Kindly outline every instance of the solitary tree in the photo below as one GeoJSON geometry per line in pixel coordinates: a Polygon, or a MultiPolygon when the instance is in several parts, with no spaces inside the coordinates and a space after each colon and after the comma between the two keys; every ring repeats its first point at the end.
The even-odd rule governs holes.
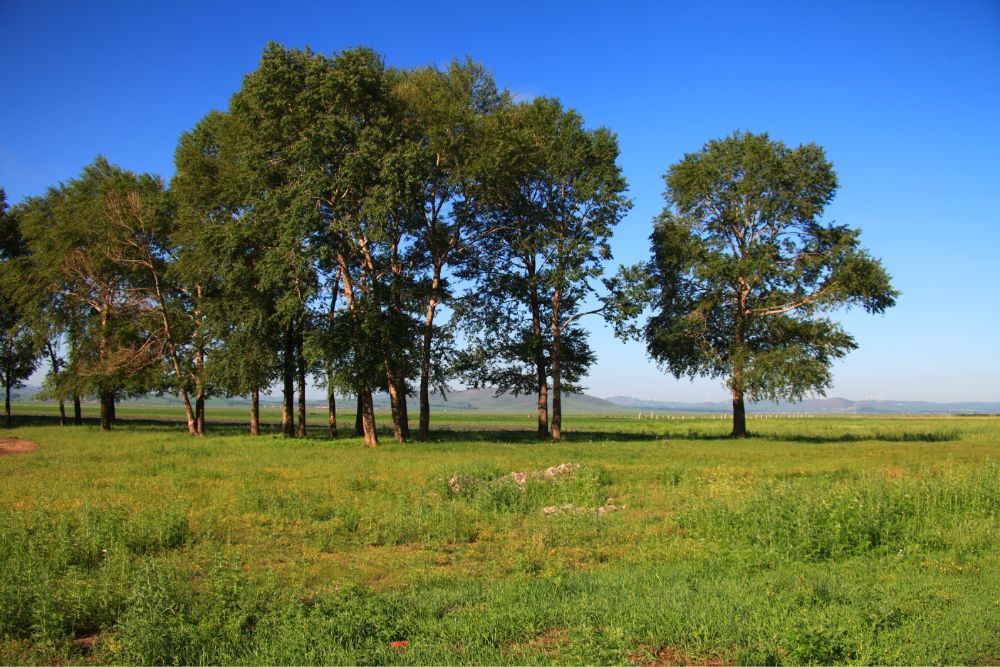
{"type": "Polygon", "coordinates": [[[837,177],[822,148],[812,143],[791,149],[764,134],[736,133],[722,140],[714,140],[671,167],[665,176],[667,206],[656,222],[651,238],[653,255],[645,277],[654,294],[654,313],[644,330],[649,355],[675,376],[726,377],[733,398],[733,437],[746,437],[745,399],[800,400],[809,392],[823,393],[832,381],[830,363],[856,347],[854,339],[826,315],[841,307],[859,306],[874,314],[893,306],[897,295],[882,264],[859,245],[860,231],[819,220],[837,190],[837,177]]]}

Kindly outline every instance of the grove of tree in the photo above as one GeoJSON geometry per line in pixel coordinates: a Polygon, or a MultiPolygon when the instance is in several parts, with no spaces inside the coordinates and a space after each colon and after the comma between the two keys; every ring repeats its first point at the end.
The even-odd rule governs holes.
{"type": "MultiPolygon", "coordinates": [[[[259,396],[276,385],[283,397],[282,432],[289,437],[305,435],[307,379],[327,390],[330,432],[336,432],[336,392],[357,397],[358,429],[369,447],[378,444],[373,392],[389,394],[393,437],[402,442],[412,437],[406,397],[418,396],[420,439],[429,437],[431,391],[446,392],[453,378],[478,376],[462,364],[456,338],[466,331],[470,349],[482,349],[474,333],[509,325],[496,340],[527,334],[526,348],[489,360],[488,366],[528,363],[540,407],[540,436],[561,439],[560,393],[575,390],[594,357],[576,323],[609,256],[610,231],[628,208],[615,135],[605,128],[587,129],[580,115],[549,98],[517,103],[479,63],[457,60],[443,68],[393,69],[372,49],[354,48],[328,56],[271,43],[224,111],[212,111],[179,138],[171,183],[151,174],[134,174],[99,157],[74,178],[3,213],[3,382],[9,388],[29,377],[44,354],[50,368],[44,395],[79,406],[81,396],[100,400],[102,429],[112,428],[117,400],[149,393],[174,393],[183,405],[190,434],[205,434],[205,401],[212,396],[250,396],[252,433],[259,433],[259,396]],[[547,420],[548,387],[553,392],[553,419],[547,420]]],[[[500,389],[521,390],[522,384],[500,382],[500,389]]]]}
{"type": "Polygon", "coordinates": [[[746,435],[744,400],[802,396],[830,385],[830,364],[856,344],[827,314],[847,304],[882,313],[897,297],[881,264],[860,247],[856,230],[819,221],[838,184],[819,146],[788,148],[764,135],[735,134],[686,156],[666,173],[667,207],[654,225],[651,260],[606,280],[612,232],[631,207],[614,132],[587,126],[580,114],[550,97],[517,102],[479,63],[457,60],[442,68],[394,69],[368,47],[326,55],[270,43],[225,110],[210,111],[177,141],[173,179],[128,171],[100,156],[72,179],[9,208],[0,189],[0,374],[10,421],[10,393],[44,363],[49,367],[42,394],[58,401],[62,424],[71,400],[74,423],[81,424],[81,399],[99,400],[101,429],[112,429],[119,400],[152,393],[175,395],[184,407],[188,433],[206,434],[206,401],[213,396],[250,398],[250,434],[260,434],[260,396],[276,388],[282,396],[282,433],[288,438],[306,435],[308,381],[326,391],[329,432],[338,435],[337,396],[349,396],[356,407],[355,431],[370,448],[379,444],[373,394],[388,394],[393,438],[404,443],[412,437],[407,397],[418,399],[418,439],[430,437],[432,390],[445,395],[452,381],[537,397],[537,436],[561,440],[563,393],[582,391],[581,382],[596,359],[582,321],[600,315],[621,333],[636,330],[636,318],[649,306],[654,310],[643,331],[650,356],[676,376],[724,376],[733,394],[734,436],[746,435]]]}

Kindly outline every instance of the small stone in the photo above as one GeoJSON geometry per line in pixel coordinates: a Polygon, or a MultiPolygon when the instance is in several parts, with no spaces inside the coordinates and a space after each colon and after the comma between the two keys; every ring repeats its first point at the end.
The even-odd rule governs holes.
{"type": "Polygon", "coordinates": [[[560,475],[565,475],[572,474],[576,468],[576,464],[570,463],[562,463],[562,464],[548,468],[541,473],[546,477],[553,478],[560,475]]]}

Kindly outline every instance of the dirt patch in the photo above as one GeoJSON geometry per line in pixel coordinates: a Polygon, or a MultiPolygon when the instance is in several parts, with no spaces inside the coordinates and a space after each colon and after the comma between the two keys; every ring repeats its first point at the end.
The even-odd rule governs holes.
{"type": "Polygon", "coordinates": [[[523,642],[508,642],[506,649],[507,654],[513,656],[539,654],[551,658],[557,655],[560,648],[568,642],[568,633],[562,628],[546,628],[542,634],[523,642]]]}
{"type": "Polygon", "coordinates": [[[628,656],[628,663],[635,665],[642,665],[652,667],[674,667],[684,665],[704,665],[714,667],[719,667],[730,664],[726,659],[718,655],[711,655],[702,659],[693,658],[678,647],[674,646],[655,647],[648,645],[644,645],[637,651],[628,656]]]}
{"type": "Polygon", "coordinates": [[[9,437],[4,438],[0,438],[0,456],[12,454],[24,453],[36,450],[38,448],[36,444],[30,441],[9,437]]]}

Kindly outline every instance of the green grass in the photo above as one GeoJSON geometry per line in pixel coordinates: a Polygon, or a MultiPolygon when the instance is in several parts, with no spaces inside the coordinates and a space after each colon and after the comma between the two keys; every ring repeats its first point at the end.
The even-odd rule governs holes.
{"type": "Polygon", "coordinates": [[[164,408],[123,408],[122,415],[138,419],[104,435],[93,426],[57,427],[36,416],[22,417],[15,428],[0,433],[36,441],[37,452],[0,457],[0,663],[207,663],[574,664],[679,661],[763,664],[857,663],[874,664],[988,663],[1000,659],[1000,418],[880,418],[750,419],[756,438],[738,443],[724,437],[730,424],[720,419],[637,420],[633,417],[571,417],[561,445],[535,443],[528,415],[448,415],[437,421],[433,442],[364,449],[356,438],[325,439],[319,413],[310,440],[241,436],[242,427],[214,425],[208,438],[195,439],[153,419],[179,416],[164,408]],[[508,473],[541,471],[567,461],[578,465],[570,475],[527,477],[522,489],[508,473]],[[609,503],[625,509],[598,514],[609,503]]]}

